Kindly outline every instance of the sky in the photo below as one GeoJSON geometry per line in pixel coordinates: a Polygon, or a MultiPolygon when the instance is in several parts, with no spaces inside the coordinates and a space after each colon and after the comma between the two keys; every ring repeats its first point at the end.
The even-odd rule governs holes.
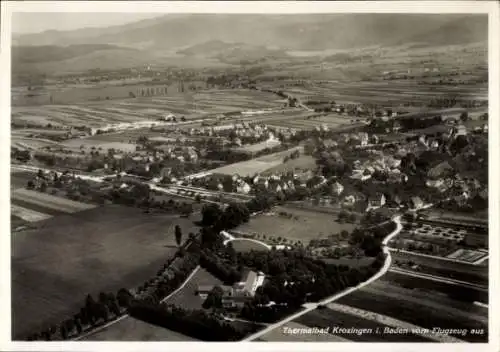
{"type": "Polygon", "coordinates": [[[12,14],[12,32],[17,34],[36,33],[48,30],[70,30],[88,27],[105,27],[124,24],[141,20],[160,16],[162,14],[154,13],[72,13],[26,13],[18,12],[12,14]]]}

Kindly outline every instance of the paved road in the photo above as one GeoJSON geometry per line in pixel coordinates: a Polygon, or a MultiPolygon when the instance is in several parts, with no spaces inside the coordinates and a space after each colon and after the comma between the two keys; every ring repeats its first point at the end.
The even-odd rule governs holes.
{"type": "Polygon", "coordinates": [[[401,216],[397,215],[392,220],[397,224],[396,229],[387,236],[384,239],[382,243],[383,251],[386,255],[386,259],[382,267],[379,272],[366,281],[327,298],[319,302],[313,302],[304,304],[305,309],[285,318],[279,322],[275,323],[260,331],[247,337],[242,341],[251,341],[257,339],[271,331],[316,309],[320,305],[324,305],[328,304],[370,284],[381,277],[389,270],[391,263],[391,256],[387,244],[391,239],[399,234],[402,231],[401,216]]]}

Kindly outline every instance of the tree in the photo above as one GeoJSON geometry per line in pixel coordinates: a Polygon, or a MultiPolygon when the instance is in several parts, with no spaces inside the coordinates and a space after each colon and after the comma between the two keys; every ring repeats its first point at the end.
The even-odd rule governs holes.
{"type": "Polygon", "coordinates": [[[466,112],[462,112],[460,116],[460,120],[463,122],[466,122],[468,120],[469,116],[468,117],[468,112],[464,111],[466,112]]]}
{"type": "Polygon", "coordinates": [[[78,316],[75,316],[74,319],[74,324],[76,328],[77,334],[79,334],[83,331],[80,319],[78,316]]]}
{"type": "Polygon", "coordinates": [[[44,178],[44,175],[43,170],[39,169],[37,173],[37,176],[40,178],[44,178]]]}
{"type": "Polygon", "coordinates": [[[63,340],[66,340],[68,338],[68,334],[67,329],[65,325],[66,324],[61,324],[60,329],[60,333],[63,340]]]}
{"type": "Polygon", "coordinates": [[[245,204],[241,203],[231,203],[225,210],[221,219],[222,224],[220,226],[224,229],[228,229],[236,227],[241,224],[249,221],[250,216],[250,212],[248,208],[245,204]]]}
{"type": "Polygon", "coordinates": [[[177,245],[180,246],[182,239],[182,231],[179,225],[176,225],[175,228],[175,237],[177,245]]]}
{"type": "Polygon", "coordinates": [[[133,297],[129,291],[123,288],[119,290],[116,297],[117,297],[118,304],[122,307],[126,307],[125,308],[129,307],[131,302],[132,302],[133,297]]]}
{"type": "Polygon", "coordinates": [[[35,188],[35,185],[33,181],[31,180],[30,179],[27,183],[27,184],[26,188],[30,190],[31,190],[35,188]]]}
{"type": "Polygon", "coordinates": [[[202,209],[202,222],[204,226],[211,226],[218,222],[222,215],[222,211],[218,205],[216,204],[210,203],[212,204],[205,205],[202,209]]]}
{"type": "Polygon", "coordinates": [[[42,192],[46,192],[47,188],[47,184],[46,182],[42,182],[40,186],[40,191],[42,192]]]}
{"type": "Polygon", "coordinates": [[[209,293],[206,300],[205,300],[203,304],[203,308],[208,309],[212,308],[214,309],[223,307],[222,306],[222,297],[224,292],[222,288],[218,286],[215,286],[209,293]]]}

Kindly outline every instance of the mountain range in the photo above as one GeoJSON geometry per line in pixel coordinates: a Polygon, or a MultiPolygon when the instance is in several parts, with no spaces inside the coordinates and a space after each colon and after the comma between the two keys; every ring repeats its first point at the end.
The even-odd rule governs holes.
{"type": "Polygon", "coordinates": [[[487,42],[488,24],[487,15],[440,14],[436,15],[388,14],[247,15],[233,14],[184,14],[180,15],[167,15],[123,25],[100,28],[86,28],[69,31],[46,31],[41,33],[16,35],[12,38],[13,47],[12,51],[13,63],[34,65],[50,62],[63,62],[93,54],[102,59],[115,55],[115,64],[120,66],[120,60],[116,60],[117,52],[129,58],[126,63],[137,61],[138,65],[148,61],[184,57],[209,57],[225,62],[237,62],[241,59],[275,56],[284,57],[291,51],[318,51],[347,49],[374,46],[392,46],[411,43],[418,43],[425,46],[436,46],[477,42],[487,42]]]}

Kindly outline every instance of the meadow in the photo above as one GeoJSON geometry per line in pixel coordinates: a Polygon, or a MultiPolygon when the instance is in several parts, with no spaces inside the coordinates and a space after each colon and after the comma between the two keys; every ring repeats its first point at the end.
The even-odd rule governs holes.
{"type": "Polygon", "coordinates": [[[174,225],[179,224],[186,235],[190,232],[196,232],[196,228],[190,220],[171,215],[144,214],[140,209],[112,205],[69,214],[59,215],[38,223],[33,223],[30,229],[18,232],[11,238],[12,294],[12,331],[14,337],[38,330],[74,314],[82,306],[86,294],[97,295],[101,291],[115,292],[120,288],[130,288],[137,287],[150,277],[154,276],[159,268],[174,254],[177,248],[174,237],[174,225]]]}

